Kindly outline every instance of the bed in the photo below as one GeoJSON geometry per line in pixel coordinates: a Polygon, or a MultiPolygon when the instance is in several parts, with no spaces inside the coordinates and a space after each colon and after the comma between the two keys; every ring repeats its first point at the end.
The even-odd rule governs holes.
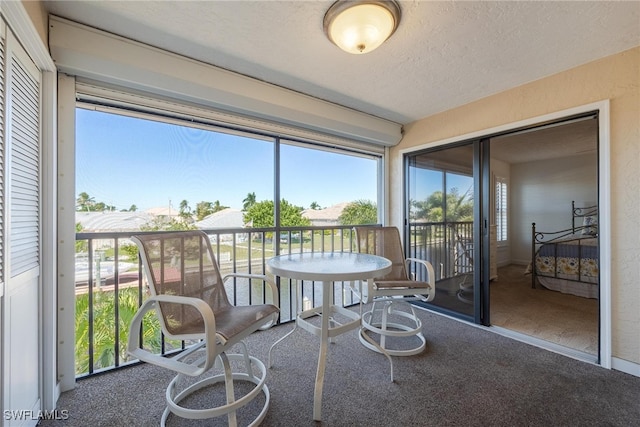
{"type": "Polygon", "coordinates": [[[597,215],[597,206],[577,207],[572,201],[572,227],[564,230],[549,232],[540,231],[536,230],[536,224],[532,222],[532,260],[527,270],[532,274],[532,287],[535,288],[537,282],[546,288],[552,290],[588,298],[599,298],[599,257],[597,215]]]}

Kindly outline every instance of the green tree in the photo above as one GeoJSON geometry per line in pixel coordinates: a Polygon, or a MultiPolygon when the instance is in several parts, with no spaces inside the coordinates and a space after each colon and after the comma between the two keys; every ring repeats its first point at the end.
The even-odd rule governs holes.
{"type": "MultiPolygon", "coordinates": [[[[88,250],[88,242],[85,240],[76,240],[75,247],[75,252],[78,253],[87,252],[88,250]]],[[[83,231],[83,227],[81,223],[77,222],[75,225],[75,233],[79,233],[83,231]]]]}
{"type": "Polygon", "coordinates": [[[202,202],[197,203],[195,211],[196,219],[197,221],[201,221],[203,219],[207,216],[214,212],[213,202],[200,201],[202,202]]]}
{"type": "Polygon", "coordinates": [[[218,199],[213,204],[213,212],[211,213],[215,213],[229,208],[228,206],[221,205],[218,199]]]}
{"type": "Polygon", "coordinates": [[[109,205],[103,202],[96,202],[95,199],[85,192],[80,192],[76,200],[76,211],[95,212],[116,211],[116,207],[112,205],[109,205]]]}
{"type": "Polygon", "coordinates": [[[163,216],[156,216],[151,221],[139,227],[141,231],[174,231],[193,230],[198,228],[193,224],[188,223],[182,220],[182,218],[167,218],[163,216]]]}
{"type": "MultiPolygon", "coordinates": [[[[93,347],[94,369],[106,368],[114,365],[117,351],[120,362],[128,361],[129,357],[126,351],[130,323],[138,308],[138,288],[121,289],[118,294],[118,319],[115,318],[115,296],[113,291],[95,292],[93,304],[93,347]],[[117,350],[115,344],[115,323],[118,323],[118,341],[119,345],[117,350]]],[[[87,294],[76,295],[75,339],[76,374],[86,373],[89,369],[89,342],[91,338],[89,334],[89,302],[87,294]]],[[[154,313],[150,311],[143,319],[143,341],[146,348],[150,348],[154,351],[159,351],[161,347],[160,325],[154,313]]]]}
{"type": "Polygon", "coordinates": [[[179,215],[182,221],[182,222],[187,223],[189,224],[193,222],[192,210],[190,208],[187,200],[183,200],[180,202],[179,209],[179,215]]]}
{"type": "Polygon", "coordinates": [[[122,244],[119,249],[123,257],[131,261],[137,262],[138,258],[138,249],[137,245],[133,244],[122,244]]]}
{"type": "Polygon", "coordinates": [[[473,197],[472,188],[470,188],[462,195],[455,186],[449,190],[446,196],[446,207],[444,201],[444,195],[442,191],[437,191],[433,193],[424,201],[412,201],[414,209],[413,219],[423,219],[432,222],[448,222],[473,221],[473,197]]]}
{"type": "Polygon", "coordinates": [[[77,203],[76,208],[77,211],[85,211],[89,212],[94,210],[93,208],[95,204],[95,199],[85,192],[81,192],[78,196],[76,203],[77,203]]]}
{"type": "Polygon", "coordinates": [[[94,204],[92,209],[90,210],[97,212],[114,211],[116,210],[115,206],[111,205],[108,205],[103,202],[98,202],[94,204]]]}
{"type": "Polygon", "coordinates": [[[446,222],[473,221],[473,190],[470,186],[464,194],[459,194],[459,189],[453,186],[447,195],[446,218],[446,222]]]}
{"type": "Polygon", "coordinates": [[[243,207],[242,211],[246,212],[248,209],[256,203],[256,196],[255,192],[247,193],[247,197],[243,200],[243,207]]]}
{"type": "Polygon", "coordinates": [[[179,211],[181,215],[186,214],[184,215],[188,215],[191,213],[191,209],[189,206],[188,201],[183,199],[180,203],[179,207],[179,211]]]}
{"type": "MultiPolygon", "coordinates": [[[[259,228],[274,227],[274,202],[270,200],[265,200],[254,204],[244,213],[243,218],[245,223],[249,223],[253,227],[259,228]]],[[[280,203],[281,226],[285,227],[304,226],[310,226],[310,219],[302,217],[301,213],[304,208],[295,206],[283,199],[280,203]]]]}
{"type": "Polygon", "coordinates": [[[133,212],[137,211],[137,206],[134,204],[132,204],[129,209],[121,209],[120,212],[133,212]]]}
{"type": "Polygon", "coordinates": [[[321,209],[320,205],[316,202],[315,201],[310,204],[310,209],[317,210],[321,209]]]}
{"type": "Polygon", "coordinates": [[[343,210],[337,221],[342,225],[354,225],[375,224],[378,222],[377,207],[375,203],[368,200],[358,200],[348,204],[343,210]]]}

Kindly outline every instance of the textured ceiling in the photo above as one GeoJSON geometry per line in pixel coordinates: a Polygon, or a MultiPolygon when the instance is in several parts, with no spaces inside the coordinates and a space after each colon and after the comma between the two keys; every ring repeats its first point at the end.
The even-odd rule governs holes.
{"type": "Polygon", "coordinates": [[[529,131],[512,134],[491,139],[490,145],[491,157],[504,161],[511,164],[540,160],[569,157],[577,155],[596,154],[598,145],[598,121],[594,118],[581,120],[573,121],[529,131]]]}
{"type": "Polygon", "coordinates": [[[396,33],[380,48],[366,55],[351,55],[343,52],[329,42],[323,33],[322,18],[333,1],[264,1],[47,1],[45,5],[51,13],[306,94],[400,123],[405,124],[519,85],[640,45],[640,2],[530,2],[524,1],[472,2],[400,1],[403,18],[396,33]]]}

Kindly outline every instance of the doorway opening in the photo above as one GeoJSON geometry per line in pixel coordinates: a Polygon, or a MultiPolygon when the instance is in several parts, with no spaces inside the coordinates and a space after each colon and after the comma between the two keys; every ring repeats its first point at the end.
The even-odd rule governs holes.
{"type": "Polygon", "coordinates": [[[405,154],[406,213],[407,252],[430,261],[436,269],[437,297],[427,307],[476,323],[494,326],[566,349],[571,353],[584,354],[586,359],[600,360],[600,279],[599,270],[600,238],[597,222],[599,211],[599,138],[598,115],[595,111],[581,114],[464,141],[405,154]],[[470,205],[471,217],[447,216],[455,199],[457,206],[470,205]],[[465,183],[465,189],[451,184],[454,176],[465,183]],[[460,221],[467,223],[470,228],[464,232],[460,221]]]}
{"type": "Polygon", "coordinates": [[[496,241],[497,280],[492,281],[490,288],[490,308],[491,324],[596,357],[599,353],[599,246],[597,221],[598,215],[598,120],[596,114],[524,132],[504,135],[491,139],[491,174],[496,186],[493,205],[496,218],[503,214],[501,207],[507,211],[506,239],[496,241]],[[500,200],[500,184],[506,184],[505,200],[500,200]]]}

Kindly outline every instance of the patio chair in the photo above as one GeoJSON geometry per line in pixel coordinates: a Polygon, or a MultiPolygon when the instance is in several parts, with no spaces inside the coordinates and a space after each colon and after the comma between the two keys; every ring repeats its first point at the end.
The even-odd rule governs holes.
{"type": "Polygon", "coordinates": [[[138,247],[150,293],[131,322],[127,350],[134,358],[175,371],[177,375],[169,384],[166,391],[167,406],[160,422],[164,426],[170,413],[183,418],[200,419],[227,416],[229,426],[237,425],[237,410],[248,404],[262,393],[265,401],[261,411],[251,425],[258,425],[266,414],[270,400],[269,391],[265,383],[266,375],[265,365],[258,359],[249,355],[243,340],[255,331],[268,328],[276,322],[279,313],[276,288],[268,276],[248,274],[230,274],[222,278],[207,235],[200,231],[136,235],[131,237],[138,247]],[[225,280],[229,277],[258,279],[267,283],[271,291],[274,304],[235,306],[230,303],[225,288],[225,280]],[[187,348],[172,357],[166,357],[141,347],[139,343],[143,316],[154,309],[166,339],[184,341],[187,348]],[[210,387],[212,391],[227,395],[215,400],[222,402],[219,406],[205,409],[196,409],[179,405],[185,398],[204,387],[210,387]],[[249,391],[238,398],[234,394],[234,384],[239,381],[254,383],[249,391]],[[236,344],[241,354],[228,353],[236,344]]]}
{"type": "Polygon", "coordinates": [[[455,241],[454,246],[454,275],[460,279],[459,286],[457,293],[457,298],[462,302],[473,305],[474,301],[473,291],[474,293],[473,274],[473,239],[464,237],[459,230],[454,230],[455,241]]]}
{"type": "Polygon", "coordinates": [[[352,287],[365,304],[371,302],[371,309],[362,314],[362,328],[360,332],[360,340],[366,347],[387,355],[391,365],[391,373],[393,381],[393,365],[390,356],[407,356],[417,354],[423,351],[427,343],[422,332],[422,324],[409,301],[421,300],[425,302],[432,301],[436,294],[434,269],[428,261],[412,258],[405,258],[398,229],[394,227],[355,227],[356,243],[358,252],[379,255],[392,261],[392,271],[385,276],[368,281],[361,293],[359,288],[352,287]],[[411,262],[423,267],[429,281],[418,281],[409,276],[411,262]],[[387,338],[397,338],[406,342],[394,349],[387,345],[387,338]],[[379,336],[379,343],[372,338],[371,334],[379,336]]]}

